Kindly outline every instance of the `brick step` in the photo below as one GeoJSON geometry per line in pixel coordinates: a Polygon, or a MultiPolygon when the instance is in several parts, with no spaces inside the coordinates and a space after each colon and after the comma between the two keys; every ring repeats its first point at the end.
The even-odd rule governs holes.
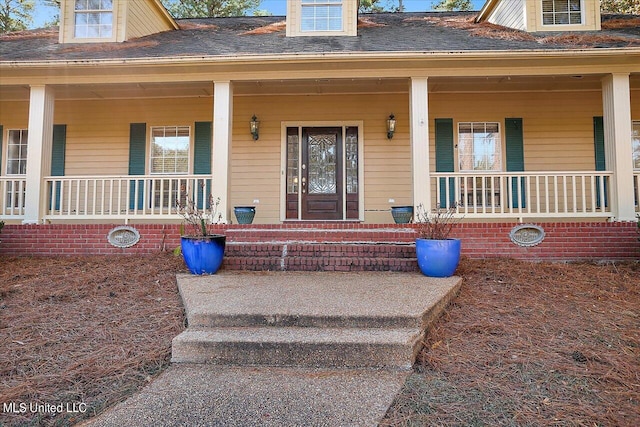
{"type": "Polygon", "coordinates": [[[338,368],[374,368],[409,369],[421,344],[418,328],[380,329],[341,328],[255,327],[229,328],[189,329],[174,338],[172,345],[172,363],[205,363],[225,365],[250,365],[338,368]]]}
{"type": "Polygon", "coordinates": [[[400,227],[393,227],[388,225],[374,226],[370,228],[364,228],[360,225],[355,225],[350,228],[346,227],[342,224],[336,224],[334,229],[331,225],[324,224],[316,227],[309,224],[296,225],[292,224],[287,224],[276,227],[267,227],[259,225],[250,225],[239,228],[229,227],[224,230],[228,242],[304,242],[343,243],[347,242],[356,243],[369,242],[402,243],[411,243],[415,241],[416,233],[411,224],[400,227]]]}
{"type": "Polygon", "coordinates": [[[416,271],[417,267],[415,255],[415,248],[414,244],[385,242],[367,243],[268,242],[231,242],[226,245],[224,268],[231,270],[249,270],[258,271],[262,270],[281,271],[416,271]]]}

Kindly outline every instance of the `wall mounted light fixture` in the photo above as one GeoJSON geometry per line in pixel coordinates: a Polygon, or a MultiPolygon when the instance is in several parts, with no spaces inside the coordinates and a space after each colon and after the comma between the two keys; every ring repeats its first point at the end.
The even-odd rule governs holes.
{"type": "Polygon", "coordinates": [[[259,122],[254,114],[251,119],[250,126],[250,131],[253,137],[254,141],[259,139],[259,122]]]}
{"type": "Polygon", "coordinates": [[[392,112],[387,120],[387,137],[388,139],[392,139],[395,131],[396,125],[396,120],[394,115],[392,112]]]}

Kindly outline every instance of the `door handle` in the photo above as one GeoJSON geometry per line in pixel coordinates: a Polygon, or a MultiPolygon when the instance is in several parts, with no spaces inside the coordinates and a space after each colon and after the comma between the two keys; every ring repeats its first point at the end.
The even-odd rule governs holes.
{"type": "Polygon", "coordinates": [[[306,193],[306,177],[302,177],[301,181],[302,191],[303,194],[306,193]]]}

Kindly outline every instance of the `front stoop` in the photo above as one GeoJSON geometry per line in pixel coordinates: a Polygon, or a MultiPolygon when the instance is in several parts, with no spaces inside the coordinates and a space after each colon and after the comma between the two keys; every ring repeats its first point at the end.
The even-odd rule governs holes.
{"type": "Polygon", "coordinates": [[[245,366],[301,367],[306,368],[362,368],[409,369],[415,361],[425,332],[439,316],[461,286],[461,278],[433,279],[417,273],[363,272],[359,273],[237,272],[224,272],[211,276],[178,276],[178,284],[185,306],[189,328],[172,341],[172,362],[245,366]]]}

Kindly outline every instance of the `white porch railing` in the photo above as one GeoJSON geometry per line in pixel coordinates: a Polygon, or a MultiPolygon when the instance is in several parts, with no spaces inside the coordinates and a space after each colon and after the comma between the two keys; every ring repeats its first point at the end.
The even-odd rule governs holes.
{"type": "Polygon", "coordinates": [[[4,176],[0,178],[0,199],[1,203],[0,208],[0,217],[7,219],[23,219],[25,211],[25,199],[26,179],[23,177],[16,177],[4,176]]]}
{"type": "Polygon", "coordinates": [[[443,207],[457,206],[457,212],[466,217],[490,218],[561,217],[612,217],[609,199],[611,172],[514,172],[477,174],[473,173],[431,173],[432,199],[432,206],[439,205],[443,207]]]}
{"type": "Polygon", "coordinates": [[[139,176],[77,176],[45,177],[46,190],[48,195],[45,219],[125,219],[160,219],[179,218],[176,212],[176,202],[186,191],[202,207],[212,190],[212,177],[208,175],[143,175],[139,176]]]}

